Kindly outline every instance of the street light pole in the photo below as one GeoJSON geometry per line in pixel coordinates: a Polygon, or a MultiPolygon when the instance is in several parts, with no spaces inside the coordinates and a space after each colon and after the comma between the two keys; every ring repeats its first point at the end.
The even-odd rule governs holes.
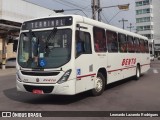
{"type": "Polygon", "coordinates": [[[93,5],[94,2],[95,2],[95,0],[92,0],[92,10],[93,12],[92,13],[94,13],[93,15],[95,15],[95,18],[92,17],[94,19],[96,19],[96,14],[98,12],[98,21],[101,21],[101,19],[100,19],[100,13],[102,11],[102,9],[104,9],[104,8],[112,8],[112,7],[118,7],[119,8],[119,10],[128,10],[129,9],[129,6],[130,4],[123,4],[123,5],[113,5],[114,6],[100,7],[100,0],[98,0],[98,5],[97,5],[97,8],[96,5],[93,5]],[[94,8],[93,6],[95,6],[94,8]],[[95,9],[94,9],[95,8],[95,9]]]}
{"type": "Polygon", "coordinates": [[[100,6],[100,0],[91,0],[92,4],[91,2],[92,14],[92,19],[96,20],[97,18],[96,12],[97,13],[98,11],[98,19],[100,19],[100,10],[99,12],[100,6]]]}
{"type": "Polygon", "coordinates": [[[96,14],[95,4],[95,0],[92,0],[91,9],[92,7],[92,19],[94,19],[95,21],[96,17],[95,14],[96,16],[95,12],[96,14]]]}
{"type": "Polygon", "coordinates": [[[129,9],[129,5],[131,4],[125,4],[121,5],[116,5],[104,7],[102,7],[99,9],[108,8],[117,7],[121,10],[125,10],[129,9]]]}
{"type": "Polygon", "coordinates": [[[124,25],[125,22],[128,22],[128,20],[125,20],[123,17],[121,21],[120,19],[119,22],[122,22],[123,26],[123,30],[125,28],[124,25]]]}
{"type": "Polygon", "coordinates": [[[98,0],[98,4],[97,2],[98,6],[98,21],[101,21],[101,17],[100,14],[101,10],[99,10],[100,8],[100,0],[98,0]]]}

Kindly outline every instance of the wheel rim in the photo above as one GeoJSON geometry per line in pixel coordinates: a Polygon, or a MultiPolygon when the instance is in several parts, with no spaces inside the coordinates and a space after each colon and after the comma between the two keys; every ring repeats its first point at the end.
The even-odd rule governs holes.
{"type": "Polygon", "coordinates": [[[96,87],[95,88],[96,92],[100,92],[102,90],[103,86],[103,82],[101,78],[99,77],[97,78],[96,79],[96,87]]]}
{"type": "Polygon", "coordinates": [[[140,71],[138,67],[137,69],[137,78],[141,77],[140,76],[140,71]]]}

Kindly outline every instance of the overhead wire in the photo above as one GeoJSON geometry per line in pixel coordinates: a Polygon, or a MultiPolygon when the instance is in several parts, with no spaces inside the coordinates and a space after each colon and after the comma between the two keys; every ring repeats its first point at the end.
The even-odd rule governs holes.
{"type": "Polygon", "coordinates": [[[91,11],[86,10],[90,6],[90,4],[86,6],[80,6],[76,4],[74,2],[72,3],[73,2],[65,1],[65,0],[52,0],[53,2],[56,2],[60,4],[65,5],[65,6],[73,8],[73,10],[72,9],[67,9],[63,11],[78,11],[73,14],[75,14],[81,11],[84,15],[88,17],[88,15],[84,11],[86,11],[86,12],[91,12],[91,11]],[[76,8],[75,10],[74,8],[76,8]],[[74,7],[74,8],[73,7],[74,7]],[[77,9],[78,8],[78,9],[77,9]]]}
{"type": "MultiPolygon", "coordinates": [[[[71,2],[66,0],[58,0],[64,3],[65,4],[69,5],[73,7],[82,9],[82,10],[86,9],[86,6],[80,6],[80,4],[76,4],[75,2],[71,2]]],[[[86,10],[84,11],[88,11],[90,12],[92,11],[86,10]]],[[[87,6],[87,7],[91,5],[90,4],[88,5],[87,6]]],[[[57,0],[57,2],[58,2],[58,1],[57,0]]],[[[86,1],[86,3],[87,3],[87,2],[86,1]]]]}
{"type": "MultiPolygon", "coordinates": [[[[71,8],[75,7],[74,8],[80,8],[76,10],[79,10],[73,14],[75,14],[81,11],[81,13],[82,11],[84,15],[85,13],[85,16],[88,16],[84,11],[85,8],[86,10],[86,6],[84,7],[83,5],[83,7],[78,5],[73,2],[73,3],[68,1],[60,0],[52,0],[53,2],[57,2],[58,3],[66,6],[71,8]]],[[[72,11],[70,10],[64,10],[67,11],[72,11]]],[[[85,10],[85,11],[90,12],[92,11],[89,11],[85,10]]],[[[87,7],[89,6],[91,5],[87,5],[87,7]]],[[[75,9],[73,9],[73,10],[74,10],[75,9]]]]}
{"type": "Polygon", "coordinates": [[[103,13],[102,11],[101,13],[107,23],[109,23],[109,22],[103,13]]]}
{"type": "Polygon", "coordinates": [[[80,4],[76,4],[72,1],[73,2],[70,2],[67,0],[68,1],[64,0],[60,0],[58,1],[64,2],[75,7],[77,7],[83,9],[83,6],[78,5],[80,4]]]}
{"type": "Polygon", "coordinates": [[[83,10],[79,9],[67,9],[63,11],[76,11],[77,10],[83,12],[81,13],[85,13],[84,14],[87,18],[88,16],[83,10]]]}
{"type": "MultiPolygon", "coordinates": [[[[90,4],[86,6],[81,6],[77,4],[76,4],[75,0],[74,2],[71,0],[70,1],[64,0],[53,0],[51,1],[56,2],[62,5],[66,6],[70,8],[74,8],[72,7],[76,8],[80,8],[78,9],[73,9],[73,11],[75,10],[79,10],[73,14],[76,14],[81,11],[82,12],[84,12],[82,13],[86,15],[84,16],[88,16],[84,11],[88,12],[92,12],[92,10],[90,9],[87,10],[87,9],[90,5],[90,4]]],[[[102,12],[103,17],[108,24],[112,19],[108,21],[104,14],[102,12]]],[[[71,9],[69,10],[66,9],[65,11],[72,11],[71,9]]],[[[87,3],[89,2],[83,1],[81,1],[87,3]]]]}
{"type": "Polygon", "coordinates": [[[65,6],[70,7],[72,8],[73,6],[66,4],[58,0],[53,0],[51,1],[56,2],[60,4],[65,6]]]}
{"type": "MultiPolygon", "coordinates": [[[[86,9],[91,5],[88,5],[82,9],[82,11],[86,11],[87,13],[86,9]]],[[[79,12],[78,10],[77,12],[73,13],[75,14],[79,12]]],[[[90,12],[92,11],[87,11],[90,12]]]]}

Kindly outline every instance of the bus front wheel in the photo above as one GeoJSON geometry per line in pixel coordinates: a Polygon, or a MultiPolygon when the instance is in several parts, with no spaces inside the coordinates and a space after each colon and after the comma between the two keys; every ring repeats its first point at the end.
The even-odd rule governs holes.
{"type": "Polygon", "coordinates": [[[98,73],[95,81],[95,88],[91,90],[92,95],[94,96],[98,96],[102,94],[105,88],[105,80],[104,76],[100,73],[98,73]]]}

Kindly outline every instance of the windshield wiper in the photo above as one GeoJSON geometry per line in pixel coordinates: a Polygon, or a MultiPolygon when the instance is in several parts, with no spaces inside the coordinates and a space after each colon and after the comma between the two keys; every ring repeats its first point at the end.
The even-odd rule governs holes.
{"type": "Polygon", "coordinates": [[[46,42],[45,51],[48,47],[48,44],[50,39],[55,37],[55,36],[57,32],[57,28],[55,27],[48,36],[46,42]]]}

